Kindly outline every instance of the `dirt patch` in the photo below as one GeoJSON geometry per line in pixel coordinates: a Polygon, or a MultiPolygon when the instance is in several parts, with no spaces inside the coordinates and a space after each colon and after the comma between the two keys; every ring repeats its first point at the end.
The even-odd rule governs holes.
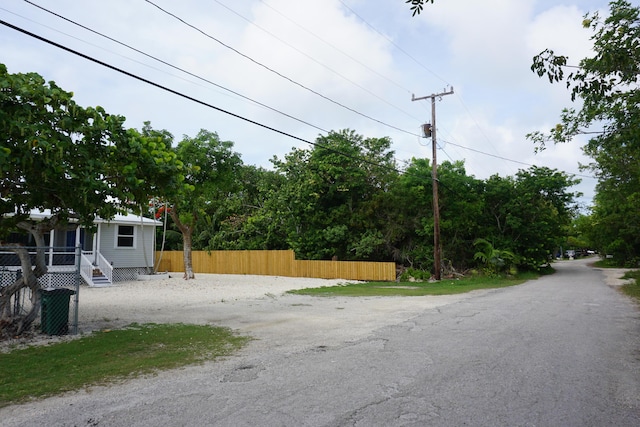
{"type": "Polygon", "coordinates": [[[603,272],[605,278],[605,282],[608,286],[615,287],[619,287],[625,284],[633,282],[633,279],[624,279],[622,278],[627,272],[633,269],[617,268],[595,268],[603,272]]]}
{"type": "MultiPolygon", "coordinates": [[[[251,346],[298,348],[329,345],[366,336],[376,329],[392,322],[402,322],[430,308],[440,306],[471,297],[467,295],[415,297],[321,297],[287,294],[289,290],[345,284],[348,280],[236,275],[197,274],[194,280],[184,280],[181,273],[171,273],[169,279],[162,280],[125,282],[102,288],[82,287],[79,294],[78,313],[80,336],[98,330],[119,328],[132,323],[177,323],[208,324],[228,327],[242,334],[257,338],[251,346]]],[[[36,343],[49,343],[72,338],[36,335],[27,339],[0,343],[0,349],[36,343]]]]}

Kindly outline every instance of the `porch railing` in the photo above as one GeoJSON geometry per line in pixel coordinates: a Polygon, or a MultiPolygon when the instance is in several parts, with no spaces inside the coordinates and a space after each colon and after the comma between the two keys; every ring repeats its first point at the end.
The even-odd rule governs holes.
{"type": "Polygon", "coordinates": [[[93,269],[97,267],[108,280],[111,284],[113,277],[113,267],[102,254],[98,253],[97,254],[92,251],[83,251],[81,259],[81,273],[82,275],[88,283],[93,283],[92,276],[93,278],[93,269]]]}

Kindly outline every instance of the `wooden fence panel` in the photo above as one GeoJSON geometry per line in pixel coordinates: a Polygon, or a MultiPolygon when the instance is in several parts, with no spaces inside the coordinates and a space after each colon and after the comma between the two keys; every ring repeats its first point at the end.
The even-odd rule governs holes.
{"type": "MultiPolygon", "coordinates": [[[[192,256],[194,273],[221,274],[239,274],[296,277],[305,277],[370,281],[394,281],[396,277],[395,263],[389,262],[326,261],[314,260],[296,260],[292,250],[267,251],[252,250],[254,251],[193,251],[192,256]]],[[[164,251],[159,263],[158,271],[168,271],[175,272],[184,271],[183,255],[182,251],[164,251]]],[[[156,262],[161,254],[156,252],[156,262]]]]}

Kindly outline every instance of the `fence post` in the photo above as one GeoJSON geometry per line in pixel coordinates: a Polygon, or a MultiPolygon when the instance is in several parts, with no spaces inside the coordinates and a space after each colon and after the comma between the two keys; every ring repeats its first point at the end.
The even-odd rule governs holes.
{"type": "Polygon", "coordinates": [[[82,249],[80,245],[77,245],[75,252],[75,275],[74,273],[75,281],[75,289],[74,304],[75,302],[74,318],[72,328],[72,334],[77,334],[78,332],[79,304],[78,306],[79,298],[79,294],[81,279],[81,261],[82,249]]]}

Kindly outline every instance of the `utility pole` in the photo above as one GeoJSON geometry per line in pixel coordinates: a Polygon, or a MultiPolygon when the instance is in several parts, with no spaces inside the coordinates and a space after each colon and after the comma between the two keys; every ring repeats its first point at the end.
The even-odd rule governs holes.
{"type": "Polygon", "coordinates": [[[441,255],[440,232],[440,224],[439,203],[438,188],[437,167],[436,114],[435,102],[436,98],[442,98],[443,96],[453,94],[453,86],[450,91],[444,90],[444,92],[417,98],[412,93],[412,101],[416,101],[431,98],[431,103],[432,117],[431,124],[424,125],[425,137],[431,136],[432,140],[432,177],[433,199],[434,235],[434,274],[435,280],[441,280],[441,255]]]}

